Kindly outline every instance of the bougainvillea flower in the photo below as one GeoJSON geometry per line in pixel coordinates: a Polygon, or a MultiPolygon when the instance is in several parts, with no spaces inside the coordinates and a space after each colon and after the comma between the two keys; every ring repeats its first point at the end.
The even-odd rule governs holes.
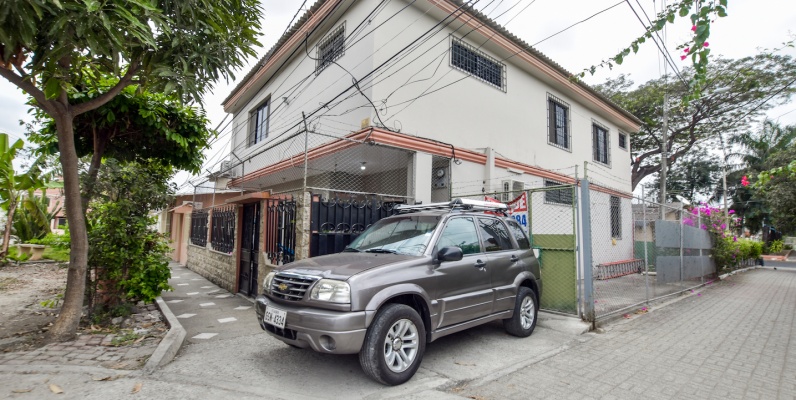
{"type": "Polygon", "coordinates": [[[689,48],[685,48],[684,51],[685,53],[689,53],[690,49],[689,48]]]}
{"type": "Polygon", "coordinates": [[[704,42],[703,45],[704,47],[708,47],[709,45],[709,43],[708,42],[704,42]]]}
{"type": "Polygon", "coordinates": [[[696,32],[697,28],[696,24],[695,26],[694,24],[691,29],[693,32],[696,32]]]}
{"type": "Polygon", "coordinates": [[[682,61],[683,60],[684,60],[688,57],[685,55],[683,55],[680,57],[682,61]]]}
{"type": "Polygon", "coordinates": [[[728,213],[730,214],[734,214],[735,212],[735,210],[729,210],[728,213]]]}
{"type": "Polygon", "coordinates": [[[741,180],[741,185],[745,187],[749,185],[749,183],[748,179],[746,175],[744,175],[741,180]]]}

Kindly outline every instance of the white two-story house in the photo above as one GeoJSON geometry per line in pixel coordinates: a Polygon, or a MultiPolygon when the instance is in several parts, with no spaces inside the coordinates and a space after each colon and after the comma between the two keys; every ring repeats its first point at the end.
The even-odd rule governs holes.
{"type": "MultiPolygon", "coordinates": [[[[280,260],[322,254],[348,240],[328,234],[361,231],[369,218],[356,223],[340,222],[320,213],[345,213],[345,207],[328,208],[341,202],[377,208],[396,203],[438,202],[461,196],[474,197],[497,192],[505,201],[525,189],[573,183],[577,169],[582,174],[585,161],[613,178],[611,186],[597,187],[591,202],[606,209],[630,201],[629,134],[638,131],[641,121],[580,81],[563,68],[461,0],[376,1],[318,0],[280,39],[223,102],[225,110],[233,115],[230,155],[219,173],[231,179],[227,187],[248,193],[231,202],[240,202],[237,242],[238,253],[229,265],[239,277],[236,291],[255,286],[260,266],[280,260]],[[266,221],[269,209],[290,196],[294,201],[295,242],[268,249],[274,231],[286,232],[280,222],[266,221]]],[[[613,209],[604,213],[607,239],[626,247],[632,258],[632,221],[629,204],[620,215],[613,209]]],[[[571,205],[571,194],[561,192],[532,205],[537,213],[571,205]]],[[[561,216],[570,220],[560,225],[572,227],[572,211],[562,211],[561,216]]]]}

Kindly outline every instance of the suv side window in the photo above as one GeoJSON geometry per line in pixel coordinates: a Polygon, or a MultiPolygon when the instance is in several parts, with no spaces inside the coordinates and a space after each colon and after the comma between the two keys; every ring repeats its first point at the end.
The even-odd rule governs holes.
{"type": "Polygon", "coordinates": [[[519,248],[525,250],[530,249],[530,243],[528,238],[524,230],[520,226],[517,222],[512,220],[513,221],[507,221],[509,229],[515,238],[516,241],[519,246],[519,248]]]}
{"type": "Polygon", "coordinates": [[[447,223],[437,243],[437,250],[449,246],[457,246],[461,248],[464,255],[480,253],[481,251],[480,244],[473,217],[459,217],[450,219],[447,223]]]}
{"type": "Polygon", "coordinates": [[[485,246],[487,252],[506,250],[511,250],[513,245],[508,232],[504,224],[500,220],[492,218],[478,218],[481,231],[485,246]]]}

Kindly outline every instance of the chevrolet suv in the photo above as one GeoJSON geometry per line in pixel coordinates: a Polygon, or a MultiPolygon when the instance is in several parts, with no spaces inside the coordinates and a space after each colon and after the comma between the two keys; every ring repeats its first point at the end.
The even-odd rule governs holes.
{"type": "Polygon", "coordinates": [[[358,354],[362,368],[367,375],[382,384],[397,385],[408,381],[418,369],[427,343],[450,334],[495,320],[502,320],[508,334],[523,337],[529,336],[535,328],[542,285],[539,266],[525,232],[515,220],[505,216],[506,204],[457,199],[451,202],[398,207],[398,214],[380,220],[368,228],[340,253],[301,260],[279,267],[264,278],[263,294],[257,297],[256,310],[260,326],[271,335],[293,347],[310,348],[318,352],[340,354],[358,354]]]}

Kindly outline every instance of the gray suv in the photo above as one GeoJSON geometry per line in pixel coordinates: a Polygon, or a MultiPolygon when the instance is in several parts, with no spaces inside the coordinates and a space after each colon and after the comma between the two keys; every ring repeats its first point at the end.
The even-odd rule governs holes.
{"type": "Polygon", "coordinates": [[[427,343],[450,334],[495,320],[502,320],[507,333],[521,337],[529,336],[534,331],[542,286],[539,265],[524,231],[514,219],[505,217],[505,204],[458,199],[451,202],[399,207],[396,215],[379,220],[360,235],[342,253],[301,260],[279,267],[265,277],[263,291],[255,303],[260,326],[273,336],[293,347],[310,348],[318,352],[340,354],[358,354],[364,372],[377,381],[391,386],[407,382],[419,367],[427,343]]]}

